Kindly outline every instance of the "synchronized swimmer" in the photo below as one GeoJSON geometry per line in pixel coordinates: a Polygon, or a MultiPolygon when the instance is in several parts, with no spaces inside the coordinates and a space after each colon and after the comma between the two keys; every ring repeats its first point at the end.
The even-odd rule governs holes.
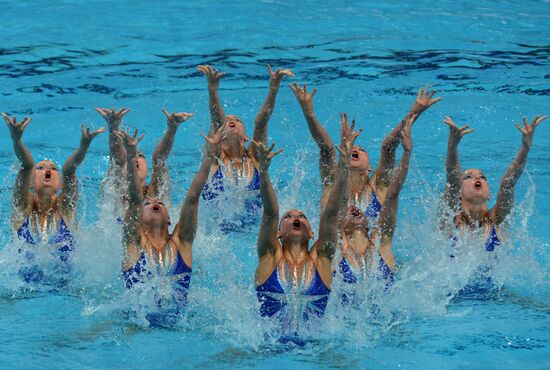
{"type": "MultiPolygon", "coordinates": [[[[355,130],[355,121],[350,125],[346,114],[341,114],[340,146],[336,146],[314,113],[313,100],[316,91],[295,83],[290,86],[302,110],[312,137],[320,149],[319,170],[323,188],[320,203],[320,220],[317,239],[307,216],[299,209],[286,210],[280,218],[279,206],[269,173],[271,160],[281,152],[268,143],[267,127],[283,77],[295,77],[290,69],[269,69],[269,92],[255,119],[252,140],[248,139],[243,121],[235,115],[225,115],[218,93],[220,79],[224,74],[208,66],[198,66],[207,81],[211,122],[201,164],[181,205],[178,221],[170,232],[170,179],[167,163],[178,127],[194,114],[184,112],[171,114],[163,108],[167,121],[165,133],[153,153],[151,182],[147,185],[148,167],[146,157],[137,147],[143,136],[122,131],[120,126],[129,109],[95,108],[108,125],[110,160],[102,190],[116,195],[113,206],[119,216],[124,252],[122,271],[128,292],[155,285],[159,278],[168,281],[171,288],[170,294],[156,290],[154,306],[146,318],[152,326],[171,326],[178,318],[188,299],[193,263],[193,244],[199,220],[198,211],[200,199],[214,207],[221,194],[233,191],[231,184],[245,184],[247,196],[238,218],[228,216],[220,209],[222,217],[217,222],[221,232],[230,233],[259,225],[257,246],[258,263],[254,279],[261,316],[276,320],[286,335],[297,335],[301,326],[323,317],[329,299],[333,279],[339,279],[350,287],[376,280],[383,282],[383,290],[390,289],[396,278],[397,263],[391,246],[397,223],[399,196],[407,176],[412,148],[411,127],[424,111],[443,98],[434,98],[435,91],[420,88],[412,106],[407,114],[383,140],[379,164],[374,171],[368,153],[354,143],[362,130],[355,130]],[[400,161],[395,168],[396,151],[400,144],[403,149],[400,161]]],[[[19,276],[28,284],[62,284],[71,274],[71,256],[78,244],[72,232],[77,229],[78,195],[77,167],[81,164],[93,139],[106,130],[102,127],[94,132],[82,125],[80,144],[60,169],[54,162],[46,159],[36,163],[21,139],[32,119],[26,117],[21,121],[2,113],[10,133],[15,154],[21,165],[13,189],[12,231],[21,242],[19,276]],[[34,257],[41,245],[50,245],[53,266],[45,266],[34,257]]],[[[488,209],[489,187],[484,173],[477,169],[461,170],[457,147],[463,136],[472,132],[469,126],[458,127],[449,116],[444,121],[450,128],[446,165],[447,180],[440,205],[439,226],[455,245],[466,235],[483,241],[487,252],[491,252],[502,243],[501,227],[514,206],[514,189],[524,169],[536,127],[548,116],[537,116],[530,124],[523,117],[523,125],[516,125],[522,136],[521,147],[502,179],[494,208],[488,209]]],[[[489,269],[484,269],[481,281],[490,283],[489,269]]],[[[347,303],[351,297],[344,295],[338,298],[347,303]]]]}

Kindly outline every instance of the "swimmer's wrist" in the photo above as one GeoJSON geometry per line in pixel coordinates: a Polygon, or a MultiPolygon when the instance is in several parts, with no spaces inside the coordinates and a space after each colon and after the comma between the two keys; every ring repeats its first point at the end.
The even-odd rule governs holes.
{"type": "Polygon", "coordinates": [[[167,132],[173,133],[172,134],[176,132],[178,128],[178,125],[173,122],[168,120],[167,123],[167,132]]]}
{"type": "Polygon", "coordinates": [[[313,108],[309,106],[305,106],[305,104],[302,108],[304,116],[308,119],[313,119],[314,117],[314,115],[313,108]]]}
{"type": "Polygon", "coordinates": [[[269,85],[270,90],[278,90],[280,87],[280,83],[281,85],[282,78],[271,78],[270,81],[270,87],[269,85]]]}

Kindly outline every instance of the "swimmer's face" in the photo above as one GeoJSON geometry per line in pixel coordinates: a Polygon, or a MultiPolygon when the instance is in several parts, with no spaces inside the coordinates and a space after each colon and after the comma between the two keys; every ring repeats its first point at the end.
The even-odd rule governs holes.
{"type": "Polygon", "coordinates": [[[490,191],[488,183],[486,178],[483,172],[477,169],[469,169],[464,172],[462,180],[461,191],[461,195],[462,199],[470,201],[480,201],[484,202],[490,199],[490,191]]]}
{"type": "Polygon", "coordinates": [[[136,158],[135,157],[134,163],[138,171],[138,176],[140,181],[142,181],[147,178],[148,174],[148,166],[147,161],[144,155],[141,151],[139,151],[136,158]]]}
{"type": "Polygon", "coordinates": [[[226,115],[225,118],[225,122],[227,125],[225,129],[225,134],[227,138],[234,137],[241,139],[247,140],[245,132],[244,125],[242,121],[239,117],[232,115],[226,115]]]}
{"type": "Polygon", "coordinates": [[[344,232],[347,233],[351,233],[356,230],[363,230],[366,234],[368,231],[368,220],[366,214],[354,205],[350,205],[346,213],[343,224],[344,232]]]}
{"type": "Polygon", "coordinates": [[[371,166],[369,157],[366,151],[361,147],[357,146],[353,146],[351,154],[350,168],[370,172],[372,171],[372,166],[371,166]]]}
{"type": "Polygon", "coordinates": [[[145,198],[143,202],[142,221],[144,224],[153,226],[154,225],[158,225],[169,224],[169,217],[167,209],[164,204],[160,199],[156,198],[145,198]]]}
{"type": "Polygon", "coordinates": [[[48,160],[44,160],[37,163],[34,168],[33,179],[33,187],[35,192],[38,193],[46,189],[53,193],[57,193],[60,187],[60,176],[59,169],[56,164],[48,160]]]}
{"type": "Polygon", "coordinates": [[[285,213],[282,218],[279,225],[279,238],[283,240],[294,239],[300,239],[300,241],[312,239],[314,234],[311,230],[311,227],[309,221],[306,216],[302,211],[298,210],[290,210],[285,213]]]}

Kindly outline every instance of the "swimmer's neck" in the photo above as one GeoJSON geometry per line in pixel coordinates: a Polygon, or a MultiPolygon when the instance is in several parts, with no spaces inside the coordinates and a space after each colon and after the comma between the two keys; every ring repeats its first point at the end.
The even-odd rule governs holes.
{"type": "Polygon", "coordinates": [[[308,247],[307,242],[305,243],[297,241],[290,241],[283,243],[283,254],[285,261],[289,262],[293,265],[300,265],[304,263],[307,258],[308,254],[308,247]]]}
{"type": "Polygon", "coordinates": [[[370,240],[364,231],[359,229],[355,229],[350,233],[344,233],[344,246],[349,248],[356,254],[360,255],[361,257],[365,257],[368,250],[372,249],[370,240]]]}
{"type": "Polygon", "coordinates": [[[482,221],[487,215],[488,211],[487,207],[487,203],[485,200],[483,203],[475,202],[465,200],[461,200],[461,206],[462,210],[467,214],[472,221],[482,221]]]}
{"type": "Polygon", "coordinates": [[[351,192],[355,194],[359,194],[363,193],[369,181],[368,172],[358,169],[351,169],[350,171],[349,184],[349,188],[351,192]]]}
{"type": "Polygon", "coordinates": [[[56,206],[57,200],[57,194],[45,189],[34,196],[33,202],[33,206],[36,211],[40,214],[46,214],[56,206]]]}
{"type": "Polygon", "coordinates": [[[164,249],[167,243],[170,238],[170,235],[168,231],[168,225],[142,225],[142,232],[152,244],[155,249],[160,250],[164,249]]]}
{"type": "Polygon", "coordinates": [[[223,162],[227,161],[227,162],[231,161],[238,165],[242,164],[243,158],[246,153],[246,148],[243,142],[239,142],[231,141],[225,140],[227,141],[222,142],[221,154],[220,156],[223,162]]]}

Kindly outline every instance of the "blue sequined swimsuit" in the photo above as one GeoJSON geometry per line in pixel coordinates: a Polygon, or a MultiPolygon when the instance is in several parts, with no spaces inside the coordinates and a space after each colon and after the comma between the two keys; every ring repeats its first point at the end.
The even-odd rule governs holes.
{"type": "Polygon", "coordinates": [[[370,218],[377,218],[381,212],[382,206],[377,197],[374,191],[372,191],[371,196],[371,200],[365,211],[365,215],[370,218]]]}
{"type": "MultiPolygon", "coordinates": [[[[69,230],[63,218],[60,217],[56,230],[47,240],[47,245],[59,245],[55,252],[56,256],[51,272],[58,277],[70,272],[69,258],[75,247],[74,237],[69,230]]],[[[35,253],[29,248],[20,248],[19,251],[24,257],[23,265],[19,270],[19,275],[26,283],[39,283],[44,281],[44,266],[40,266],[33,263],[35,259],[35,253]]],[[[40,235],[33,233],[30,224],[31,214],[17,230],[17,237],[29,245],[39,245],[40,235]]]]}
{"type": "MultiPolygon", "coordinates": [[[[170,277],[178,277],[173,280],[174,298],[180,302],[186,303],[187,295],[189,289],[192,270],[191,268],[187,266],[180,254],[178,250],[175,259],[169,270],[166,272],[165,276],[170,277]]],[[[154,275],[154,270],[149,268],[147,261],[146,253],[142,251],[138,260],[133,267],[123,272],[126,288],[129,289],[133,288],[137,283],[144,283],[146,279],[151,279],[154,275]]]]}
{"type": "MultiPolygon", "coordinates": [[[[492,279],[492,266],[488,264],[479,269],[477,276],[473,280],[473,281],[461,289],[458,294],[459,297],[467,297],[482,298],[495,289],[495,285],[492,279]]],[[[485,250],[488,252],[493,252],[501,243],[501,242],[496,232],[494,225],[492,225],[490,234],[485,243],[485,250]]],[[[456,235],[451,236],[454,246],[459,239],[456,235]]],[[[452,254],[450,257],[455,258],[452,254]]]]}
{"type": "MultiPolygon", "coordinates": [[[[219,225],[221,230],[226,233],[237,231],[242,231],[243,227],[251,224],[255,224],[260,218],[260,212],[263,206],[259,192],[260,184],[260,176],[258,171],[255,167],[252,178],[246,187],[247,191],[251,192],[251,195],[245,199],[243,213],[238,220],[222,220],[219,225]]],[[[218,167],[216,171],[211,177],[210,181],[205,184],[201,195],[203,200],[212,202],[218,199],[222,193],[226,191],[225,178],[222,168],[218,167]]]]}
{"type": "MultiPolygon", "coordinates": [[[[357,278],[354,273],[352,268],[349,264],[345,257],[339,262],[339,271],[341,275],[344,282],[349,284],[353,284],[357,283],[357,278]]],[[[380,257],[378,267],[378,273],[377,277],[386,281],[390,286],[394,281],[394,274],[382,257],[380,257]]]]}
{"type": "Polygon", "coordinates": [[[148,263],[146,253],[142,251],[138,260],[133,267],[123,272],[126,288],[129,289],[146,287],[145,283],[157,276],[162,276],[166,279],[170,279],[170,285],[171,289],[167,297],[159,292],[158,287],[153,286],[147,288],[153,289],[155,308],[149,310],[144,316],[152,327],[172,327],[179,319],[181,313],[186,303],[189,289],[192,269],[186,265],[178,250],[174,261],[167,272],[163,273],[153,266],[148,263]]]}
{"type": "Polygon", "coordinates": [[[264,283],[256,287],[257,297],[261,305],[260,310],[261,317],[272,317],[277,316],[286,321],[290,319],[289,317],[281,317],[291,315],[290,311],[297,312],[298,318],[304,321],[308,321],[310,317],[319,317],[323,316],[328,300],[330,289],[325,285],[316,269],[310,286],[300,291],[299,294],[293,294],[285,291],[279,277],[278,267],[276,266],[273,272],[264,283]]]}

